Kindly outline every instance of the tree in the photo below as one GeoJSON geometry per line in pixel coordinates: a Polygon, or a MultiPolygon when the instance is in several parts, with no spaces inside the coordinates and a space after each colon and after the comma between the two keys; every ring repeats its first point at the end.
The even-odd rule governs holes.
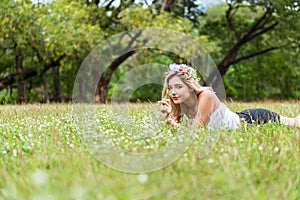
{"type": "Polygon", "coordinates": [[[203,15],[203,11],[199,5],[199,1],[191,0],[183,0],[179,1],[169,0],[152,0],[152,5],[154,8],[158,13],[167,12],[171,13],[175,18],[178,17],[184,18],[188,19],[192,23],[194,27],[198,27],[199,25],[199,15],[203,15]]]}
{"type": "MultiPolygon", "coordinates": [[[[2,53],[8,55],[10,54],[14,56],[14,63],[15,67],[14,72],[8,75],[5,80],[10,79],[10,81],[2,81],[2,88],[6,88],[13,83],[17,83],[18,98],[16,102],[21,103],[26,102],[26,82],[22,75],[24,70],[24,61],[28,55],[27,44],[24,36],[29,32],[28,27],[32,27],[33,21],[29,19],[31,18],[30,12],[32,8],[32,4],[25,1],[21,2],[3,1],[0,5],[2,12],[0,16],[1,22],[1,31],[0,36],[1,46],[0,46],[2,53]]],[[[9,68],[12,66],[7,66],[5,67],[9,68]]]]}
{"type": "MultiPolygon", "coordinates": [[[[17,71],[11,74],[17,77],[9,80],[19,81],[24,83],[24,79],[17,79],[22,73],[22,65],[26,68],[29,65],[26,59],[32,59],[34,64],[34,70],[37,72],[30,75],[35,76],[37,87],[43,86],[44,90],[44,101],[49,101],[51,99],[55,101],[60,101],[62,97],[62,82],[66,83],[74,81],[76,72],[82,61],[83,57],[103,39],[103,33],[98,25],[93,25],[90,21],[89,13],[91,8],[85,6],[79,3],[74,2],[62,1],[45,4],[36,4],[24,1],[21,3],[9,1],[1,5],[4,11],[1,15],[3,26],[0,38],[3,52],[9,52],[13,49],[15,49],[17,71]],[[63,76],[68,80],[61,80],[61,71],[67,66],[72,69],[72,73],[68,70],[71,76],[63,76]],[[52,98],[49,94],[49,87],[52,86],[52,98]],[[52,73],[51,77],[48,73],[52,73]]],[[[20,102],[24,101],[25,91],[23,86],[23,90],[19,87],[18,93],[20,97],[20,102]]],[[[69,88],[68,93],[72,93],[72,88],[69,88]]],[[[5,82],[12,85],[12,81],[5,82]]]]}
{"type": "MultiPolygon", "coordinates": [[[[120,22],[124,27],[128,29],[150,27],[158,27],[176,30],[176,31],[188,33],[193,35],[193,24],[188,20],[177,16],[177,17],[168,12],[162,12],[159,14],[155,12],[150,8],[142,8],[142,6],[133,6],[132,8],[124,10],[119,16],[121,17],[120,22]]],[[[139,32],[134,35],[128,37],[128,34],[124,34],[124,37],[130,38],[130,42],[128,42],[128,47],[120,47],[114,46],[113,49],[123,49],[123,53],[120,53],[121,56],[111,62],[107,69],[100,78],[99,83],[97,90],[97,94],[96,101],[103,103],[107,101],[108,97],[107,98],[109,84],[113,74],[127,59],[135,54],[140,54],[139,47],[142,47],[147,44],[142,42],[148,39],[139,36],[143,33],[139,32]],[[136,48],[137,50],[131,50],[136,48]]],[[[205,37],[196,37],[195,39],[203,42],[208,45],[208,43],[205,37]]],[[[122,41],[115,43],[115,45],[119,45],[122,41]]],[[[165,54],[167,52],[160,51],[161,54],[165,54]]],[[[206,47],[208,48],[211,46],[207,45],[206,47]]]]}
{"type": "Polygon", "coordinates": [[[291,50],[299,47],[299,41],[298,37],[299,27],[299,6],[295,1],[287,0],[279,1],[275,2],[266,0],[251,1],[253,0],[245,1],[226,0],[227,7],[225,14],[226,23],[224,23],[224,16],[216,13],[222,11],[224,14],[224,6],[217,6],[208,11],[206,19],[208,21],[201,32],[208,35],[214,40],[218,40],[224,56],[222,60],[218,60],[218,68],[222,76],[225,75],[230,66],[242,61],[282,48],[291,48],[291,50]],[[250,52],[244,49],[247,45],[256,40],[260,41],[260,47],[254,51],[250,52]],[[283,38],[288,35],[289,39],[283,38]]]}

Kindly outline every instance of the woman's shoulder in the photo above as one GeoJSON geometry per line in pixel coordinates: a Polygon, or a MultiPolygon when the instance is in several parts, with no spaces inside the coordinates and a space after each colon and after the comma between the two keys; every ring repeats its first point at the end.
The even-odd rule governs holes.
{"type": "Polygon", "coordinates": [[[214,93],[213,89],[210,87],[201,87],[200,89],[199,87],[198,94],[198,95],[209,94],[214,93]]]}
{"type": "Polygon", "coordinates": [[[214,91],[211,87],[201,87],[201,90],[198,95],[198,101],[200,102],[206,99],[206,100],[211,101],[212,101],[211,103],[218,105],[219,105],[220,101],[214,91]]]}

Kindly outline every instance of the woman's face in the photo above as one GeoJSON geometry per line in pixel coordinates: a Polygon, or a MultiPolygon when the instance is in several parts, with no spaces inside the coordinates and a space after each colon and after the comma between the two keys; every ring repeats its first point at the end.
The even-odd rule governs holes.
{"type": "Polygon", "coordinates": [[[192,89],[187,86],[177,75],[175,75],[169,80],[168,85],[168,89],[171,95],[171,97],[174,103],[177,104],[183,103],[188,100],[191,96],[191,93],[192,89]]]}

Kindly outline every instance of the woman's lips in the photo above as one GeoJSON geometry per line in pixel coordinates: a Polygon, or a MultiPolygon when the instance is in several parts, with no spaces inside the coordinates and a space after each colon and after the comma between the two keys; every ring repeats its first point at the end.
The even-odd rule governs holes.
{"type": "Polygon", "coordinates": [[[172,97],[173,101],[177,101],[178,99],[178,97],[172,97]]]}

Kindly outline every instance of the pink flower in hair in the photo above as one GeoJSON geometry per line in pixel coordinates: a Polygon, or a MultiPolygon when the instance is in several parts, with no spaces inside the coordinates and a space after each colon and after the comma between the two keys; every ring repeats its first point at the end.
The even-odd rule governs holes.
{"type": "Polygon", "coordinates": [[[184,71],[182,67],[180,67],[179,69],[178,67],[178,72],[183,72],[184,71]]]}

